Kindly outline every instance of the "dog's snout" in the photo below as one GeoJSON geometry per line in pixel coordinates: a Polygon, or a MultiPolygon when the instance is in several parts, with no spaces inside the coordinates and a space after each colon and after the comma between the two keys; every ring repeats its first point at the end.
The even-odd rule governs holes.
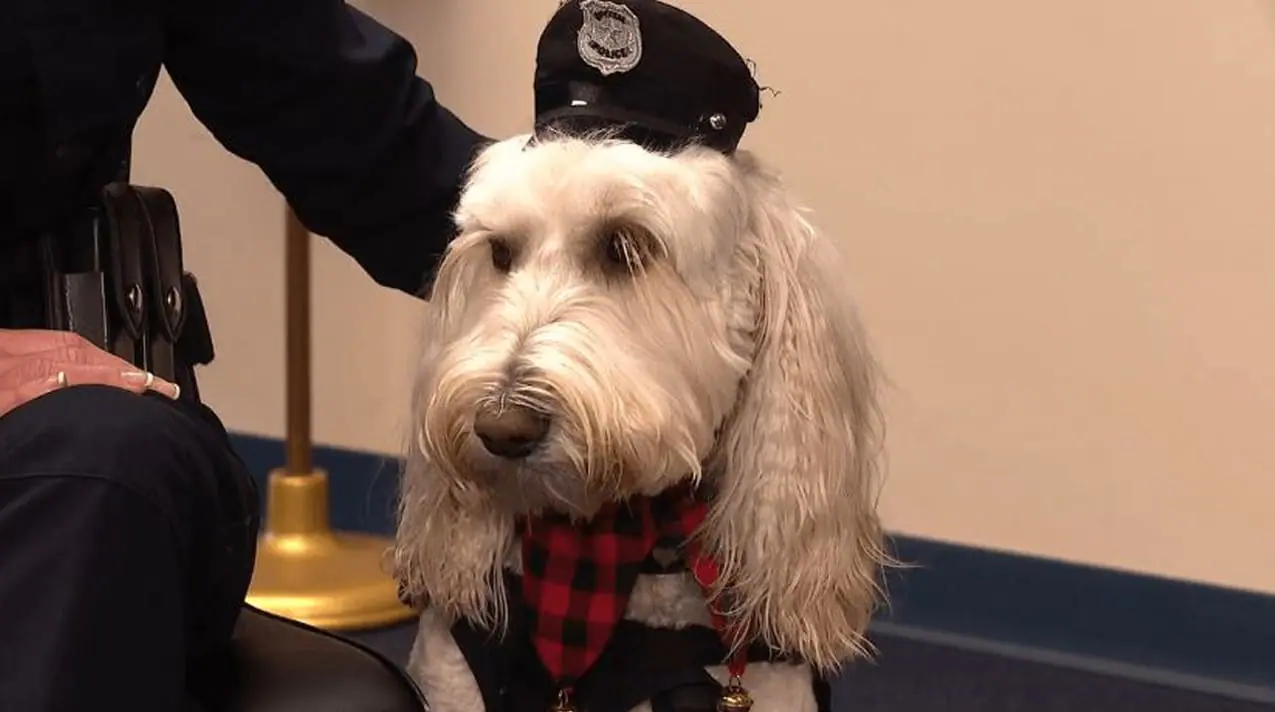
{"type": "Polygon", "coordinates": [[[474,432],[489,452],[500,457],[511,459],[519,459],[527,456],[535,450],[545,438],[549,431],[550,419],[542,413],[527,407],[506,405],[500,408],[481,409],[475,416],[474,432]]]}

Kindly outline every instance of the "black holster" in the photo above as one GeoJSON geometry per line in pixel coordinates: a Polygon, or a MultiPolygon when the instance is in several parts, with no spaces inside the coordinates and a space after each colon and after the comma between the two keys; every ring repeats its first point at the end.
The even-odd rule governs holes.
{"type": "Polygon", "coordinates": [[[40,256],[45,298],[44,313],[48,328],[72,331],[101,348],[146,371],[179,384],[187,394],[197,399],[193,367],[211,362],[215,356],[207,320],[195,278],[184,270],[180,229],[175,201],[167,190],[115,182],[105,187],[98,203],[62,232],[41,237],[40,256]]]}

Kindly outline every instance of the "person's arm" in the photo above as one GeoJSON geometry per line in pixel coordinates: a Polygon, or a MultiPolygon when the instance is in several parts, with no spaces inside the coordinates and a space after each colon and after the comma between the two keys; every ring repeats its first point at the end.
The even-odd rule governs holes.
{"type": "Polygon", "coordinates": [[[229,151],[261,167],[309,229],[332,240],[381,284],[414,294],[421,289],[454,233],[452,213],[470,159],[486,141],[438,103],[430,85],[416,76],[416,55],[410,43],[341,0],[177,0],[169,4],[165,67],[196,116],[229,151]]]}

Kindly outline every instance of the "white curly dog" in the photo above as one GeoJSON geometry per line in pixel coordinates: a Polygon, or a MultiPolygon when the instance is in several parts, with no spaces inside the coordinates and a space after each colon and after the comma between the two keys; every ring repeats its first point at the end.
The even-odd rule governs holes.
{"type": "MultiPolygon", "coordinates": [[[[886,557],[875,505],[879,426],[875,369],[847,289],[846,272],[832,245],[795,206],[778,177],[752,155],[693,147],[667,154],[615,139],[563,136],[529,143],[526,135],[493,145],[477,161],[457,212],[461,233],[451,246],[434,283],[415,399],[413,443],[406,467],[395,562],[401,582],[424,609],[410,667],[434,712],[483,711],[478,687],[449,630],[460,617],[500,631],[510,594],[500,571],[519,568],[518,518],[549,510],[587,519],[607,502],[659,493],[687,481],[706,493],[710,513],[695,537],[721,567],[720,585],[706,593],[688,573],[640,576],[625,617],[655,627],[711,626],[707,598],[720,593],[735,626],[802,663],[753,664],[743,677],[758,712],[814,711],[810,678],[866,652],[865,629],[880,597],[879,574],[886,557]]],[[[724,682],[726,669],[715,665],[708,671],[724,682]]]]}

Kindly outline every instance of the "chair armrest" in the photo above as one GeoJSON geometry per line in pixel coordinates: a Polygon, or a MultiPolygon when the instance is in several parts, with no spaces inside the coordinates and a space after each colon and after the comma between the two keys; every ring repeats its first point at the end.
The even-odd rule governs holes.
{"type": "Polygon", "coordinates": [[[241,613],[230,649],[224,654],[200,661],[192,672],[192,693],[203,712],[427,712],[424,699],[416,685],[404,671],[368,647],[321,630],[246,606],[241,613]]]}

